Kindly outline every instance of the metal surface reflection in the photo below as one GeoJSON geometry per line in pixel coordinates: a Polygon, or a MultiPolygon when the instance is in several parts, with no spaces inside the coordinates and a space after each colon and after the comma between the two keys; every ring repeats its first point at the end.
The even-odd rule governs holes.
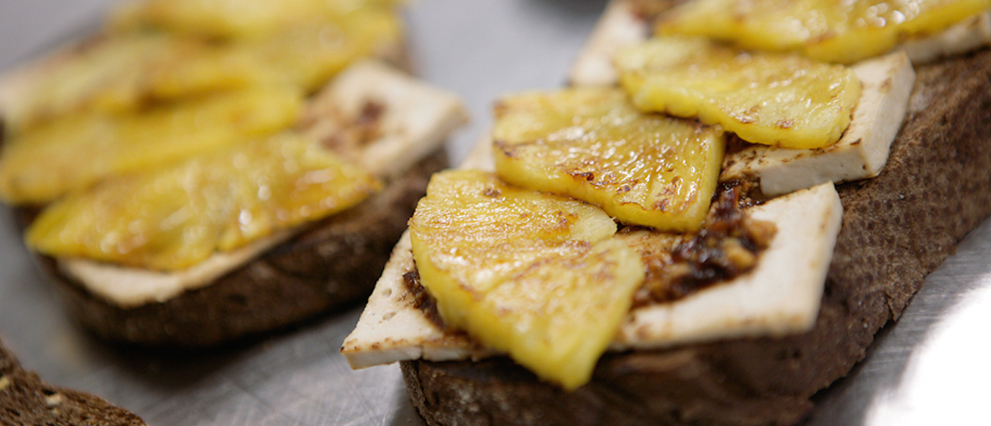
{"type": "Polygon", "coordinates": [[[986,391],[983,384],[991,380],[991,367],[986,356],[991,345],[986,337],[986,330],[991,321],[991,219],[986,221],[968,235],[959,246],[957,252],[926,279],[925,284],[896,324],[891,324],[878,335],[864,362],[857,366],[849,376],[818,396],[819,404],[810,421],[809,425],[890,425],[973,424],[986,416],[986,391]]]}

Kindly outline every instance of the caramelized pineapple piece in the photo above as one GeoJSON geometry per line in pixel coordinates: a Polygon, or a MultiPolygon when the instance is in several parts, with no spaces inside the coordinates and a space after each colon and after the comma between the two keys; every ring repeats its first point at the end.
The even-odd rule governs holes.
{"type": "Polygon", "coordinates": [[[991,0],[859,0],[849,1],[821,0],[699,0],[682,4],[657,26],[660,34],[700,35],[732,42],[744,48],[777,51],[795,51],[818,60],[841,63],[851,63],[887,52],[904,40],[937,33],[961,21],[991,8],[991,0]]]}
{"type": "Polygon", "coordinates": [[[17,80],[4,82],[17,96],[4,104],[3,118],[8,134],[16,134],[28,130],[35,125],[61,115],[84,109],[107,113],[116,113],[136,109],[147,97],[148,77],[205,48],[203,43],[193,40],[186,40],[160,34],[139,33],[109,37],[104,36],[38,65],[38,69],[29,69],[19,75],[17,80]]]}
{"type": "Polygon", "coordinates": [[[113,114],[133,112],[155,102],[184,100],[194,96],[261,85],[294,85],[306,92],[314,91],[355,60],[380,54],[399,43],[402,29],[398,15],[384,8],[365,7],[325,21],[312,16],[304,22],[283,28],[267,37],[214,42],[193,38],[150,33],[116,34],[99,38],[39,71],[23,77],[24,85],[16,90],[16,101],[4,103],[4,119],[9,132],[21,133],[59,116],[84,110],[113,114]]]}
{"type": "Polygon", "coordinates": [[[825,64],[794,55],[774,53],[744,52],[721,46],[701,38],[661,37],[621,51],[616,58],[623,86],[632,97],[634,104],[642,110],[666,112],[679,117],[698,117],[703,123],[718,124],[749,142],[788,148],[808,149],[829,146],[838,140],[850,123],[852,111],[860,97],[861,85],[852,70],[842,66],[825,64]]]}
{"type": "Polygon", "coordinates": [[[258,140],[189,160],[157,172],[130,175],[105,182],[91,191],[75,194],[54,203],[44,210],[26,233],[26,244],[35,250],[57,257],[79,257],[154,270],[177,270],[196,265],[218,251],[227,252],[283,229],[322,218],[357,204],[379,188],[380,184],[371,174],[347,164],[315,142],[297,135],[284,134],[258,140]]]}
{"type": "Polygon", "coordinates": [[[269,134],[292,125],[297,118],[303,102],[301,92],[290,88],[261,88],[216,95],[182,104],[166,106],[141,114],[111,116],[95,113],[66,116],[5,142],[0,153],[0,198],[11,204],[44,203],[70,192],[87,188],[107,177],[145,170],[236,143],[250,136],[269,134]]]}
{"type": "Polygon", "coordinates": [[[372,56],[397,43],[401,36],[401,23],[395,14],[384,10],[370,9],[353,12],[340,19],[329,21],[311,20],[282,30],[262,39],[235,40],[208,51],[191,55],[152,75],[149,82],[153,97],[171,99],[217,89],[263,84],[286,84],[297,85],[307,91],[314,91],[351,63],[361,58],[372,56]]]}
{"type": "Polygon", "coordinates": [[[616,224],[601,210],[578,201],[509,186],[491,174],[475,171],[448,171],[434,176],[410,223],[413,253],[422,283],[436,299],[439,312],[447,325],[464,330],[489,347],[506,352],[515,360],[544,379],[559,384],[566,389],[574,389],[587,382],[598,359],[614,336],[630,307],[632,292],[643,279],[644,269],[638,254],[612,237],[616,230],[616,224]]]}
{"type": "Polygon", "coordinates": [[[663,230],[688,231],[697,230],[703,221],[716,186],[725,144],[721,130],[682,120],[654,114],[641,113],[630,104],[622,90],[614,88],[595,87],[567,89],[551,92],[522,94],[505,98],[497,105],[494,148],[497,172],[503,180],[525,188],[567,195],[596,204],[623,223],[654,227],[663,230]]]}
{"type": "Polygon", "coordinates": [[[126,3],[112,11],[109,26],[119,31],[131,31],[147,27],[154,27],[176,32],[213,37],[242,38],[261,38],[289,27],[317,19],[339,19],[344,15],[357,9],[379,8],[386,9],[395,5],[399,0],[248,0],[228,1],[206,0],[146,0],[126,3]]]}

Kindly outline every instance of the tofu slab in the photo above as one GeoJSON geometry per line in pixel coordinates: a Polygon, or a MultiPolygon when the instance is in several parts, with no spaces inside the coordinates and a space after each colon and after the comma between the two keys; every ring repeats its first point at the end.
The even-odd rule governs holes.
{"type": "Polygon", "coordinates": [[[228,253],[218,253],[197,265],[178,272],[160,272],[137,268],[119,266],[77,258],[58,258],[57,265],[61,271],[79,280],[90,292],[113,302],[122,307],[133,307],[152,302],[162,302],[177,296],[184,291],[205,286],[239,266],[290,238],[295,234],[289,230],[257,241],[228,253]]]}
{"type": "MultiPolygon", "coordinates": [[[[750,273],[668,305],[642,308],[631,312],[612,345],[612,349],[664,347],[682,342],[748,335],[777,335],[807,330],[815,320],[826,273],[840,225],[841,208],[838,196],[831,182],[774,200],[755,208],[752,214],[757,218],[774,222],[779,232],[762,256],[760,266],[750,273]],[[759,298],[763,303],[747,305],[754,298],[759,298]]],[[[404,274],[414,269],[410,243],[407,232],[396,247],[355,329],[345,340],[341,351],[354,369],[406,360],[421,359],[436,361],[478,359],[494,354],[460,333],[446,333],[430,321],[418,307],[403,280],[404,274]]],[[[465,164],[473,168],[492,170],[490,140],[482,140],[465,164]]]]}
{"type": "MultiPolygon", "coordinates": [[[[457,96],[417,81],[379,61],[364,61],[351,66],[347,72],[341,74],[316,97],[311,104],[309,115],[342,114],[347,117],[356,117],[362,115],[362,108],[370,102],[381,105],[384,111],[376,124],[381,134],[375,142],[364,149],[359,160],[362,166],[376,175],[386,178],[395,178],[439,146],[452,131],[467,121],[467,113],[457,96]]],[[[328,120],[313,126],[312,133],[332,134],[340,130],[335,122],[328,120]]]]}
{"type": "MultiPolygon", "coordinates": [[[[337,77],[313,100],[308,113],[317,115],[332,110],[354,118],[370,102],[380,105],[382,113],[379,119],[381,135],[362,154],[361,162],[378,175],[386,179],[399,176],[414,163],[442,145],[447,135],[467,120],[467,113],[456,95],[434,88],[380,62],[371,60],[354,64],[337,77]]],[[[189,290],[203,287],[298,233],[302,227],[276,234],[229,253],[217,253],[200,265],[177,272],[160,272],[124,267],[82,259],[58,259],[58,268],[79,281],[90,291],[121,307],[133,307],[167,300],[189,290]]],[[[310,131],[320,134],[331,134],[339,129],[338,121],[328,120],[328,127],[315,122],[310,131]]]]}
{"type": "Polygon", "coordinates": [[[761,253],[759,262],[754,270],[732,281],[696,293],[674,303],[651,306],[633,310],[617,336],[612,349],[655,348],[684,343],[750,336],[779,336],[806,331],[814,324],[818,311],[826,276],[841,223],[842,209],[839,197],[831,182],[779,197],[749,211],[753,218],[774,223],[778,230],[769,247],[761,253]]]}
{"type": "Polygon", "coordinates": [[[354,330],[344,341],[341,351],[353,369],[363,368],[406,360],[421,359],[436,361],[446,361],[483,358],[495,354],[472,341],[463,334],[447,333],[428,319],[424,312],[416,307],[414,298],[404,283],[403,275],[415,268],[408,229],[396,246],[354,330]]]}
{"type": "Polygon", "coordinates": [[[735,178],[757,177],[764,195],[775,196],[827,182],[843,182],[876,176],[886,163],[891,144],[904,118],[915,76],[911,63],[903,51],[859,63],[852,68],[862,84],[861,97],[854,111],[851,123],[839,141],[828,147],[810,150],[781,148],[755,145],[726,156],[720,180],[726,181],[735,178]]]}
{"type": "Polygon", "coordinates": [[[937,35],[905,42],[900,49],[905,51],[911,61],[915,64],[922,64],[931,62],[942,58],[964,53],[986,46],[991,45],[991,12],[985,12],[955,25],[937,35]]]}

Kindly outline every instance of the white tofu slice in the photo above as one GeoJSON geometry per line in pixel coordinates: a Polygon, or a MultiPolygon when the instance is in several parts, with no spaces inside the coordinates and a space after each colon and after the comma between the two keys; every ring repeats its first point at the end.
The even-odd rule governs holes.
{"type": "Polygon", "coordinates": [[[986,12],[955,25],[940,34],[925,38],[907,41],[899,48],[906,52],[912,63],[917,64],[923,64],[945,57],[963,53],[986,46],[991,45],[991,12],[986,12]]]}
{"type": "MultiPolygon", "coordinates": [[[[382,136],[367,147],[363,154],[362,163],[383,178],[396,177],[417,161],[442,145],[447,135],[467,120],[467,113],[456,95],[431,87],[380,62],[370,60],[350,66],[313,100],[312,109],[330,109],[347,114],[360,114],[360,110],[371,100],[383,106],[379,119],[382,136]]],[[[217,253],[200,265],[180,271],[166,273],[124,267],[81,259],[58,259],[60,269],[78,280],[89,290],[122,307],[131,307],[168,300],[187,290],[203,287],[269,249],[295,235],[301,229],[295,229],[266,238],[229,253],[217,253]]],[[[320,128],[322,132],[334,131],[334,128],[320,128]]]]}
{"type": "Polygon", "coordinates": [[[258,255],[289,239],[295,233],[291,232],[283,232],[254,242],[231,252],[215,254],[200,264],[178,272],[161,272],[137,268],[118,266],[77,258],[58,258],[58,266],[62,272],[77,279],[91,292],[124,308],[134,307],[153,302],[163,302],[177,296],[187,290],[202,288],[258,255]]]}
{"type": "MultiPolygon", "coordinates": [[[[662,347],[680,342],[746,335],[778,335],[806,330],[815,321],[826,274],[840,226],[841,210],[839,198],[831,182],[811,189],[797,192],[754,208],[753,213],[757,218],[774,222],[779,230],[769,248],[761,255],[760,266],[750,273],[665,306],[642,308],[632,312],[612,345],[613,349],[662,347]],[[754,300],[760,301],[752,305],[743,304],[754,300]]],[[[421,359],[436,361],[476,359],[494,354],[460,334],[448,334],[427,319],[424,313],[416,307],[402,276],[414,268],[408,235],[404,235],[394,252],[353,332],[345,340],[341,351],[354,369],[406,360],[421,359]]],[[[473,168],[491,169],[491,142],[483,140],[466,163],[473,168]]]]}
{"type": "MultiPolygon", "coordinates": [[[[318,115],[323,111],[333,114],[343,113],[347,117],[360,116],[365,105],[370,101],[384,106],[383,115],[378,119],[377,126],[382,136],[364,149],[360,161],[362,166],[376,175],[388,178],[399,176],[415,163],[437,148],[452,131],[467,121],[467,113],[457,96],[417,81],[403,73],[381,62],[370,60],[351,65],[348,70],[340,75],[311,101],[311,108],[318,115]]],[[[314,133],[332,133],[338,131],[338,123],[332,120],[314,125],[314,133]]]]}
{"type": "Polygon", "coordinates": [[[354,330],[345,340],[341,349],[351,367],[357,369],[407,360],[422,359],[434,361],[445,361],[482,358],[495,353],[481,347],[462,334],[448,334],[428,319],[424,312],[416,307],[414,299],[403,279],[403,275],[415,269],[408,230],[396,246],[354,330]]]}
{"type": "Polygon", "coordinates": [[[636,14],[632,0],[613,0],[607,6],[602,16],[592,31],[583,49],[579,54],[572,66],[569,73],[569,82],[575,86],[612,85],[618,81],[618,74],[613,64],[613,57],[616,52],[624,47],[638,43],[648,38],[651,31],[649,23],[636,14]]]}
{"type": "Polygon", "coordinates": [[[777,232],[769,247],[762,253],[755,269],[733,281],[703,290],[674,303],[651,306],[633,310],[619,332],[611,349],[655,348],[684,343],[753,336],[779,336],[808,331],[816,320],[826,277],[841,223],[842,209],[839,197],[833,185],[827,183],[780,197],[750,211],[753,218],[775,223],[777,232]]]}
{"type": "Polygon", "coordinates": [[[852,68],[862,83],[862,94],[854,111],[851,124],[837,143],[828,147],[810,150],[800,149],[788,149],[757,145],[750,146],[725,158],[720,180],[756,176],[759,180],[760,186],[765,195],[774,196],[832,181],[836,183],[873,177],[879,173],[886,162],[892,142],[901,126],[915,79],[915,73],[906,55],[900,52],[858,63],[852,68]]]}

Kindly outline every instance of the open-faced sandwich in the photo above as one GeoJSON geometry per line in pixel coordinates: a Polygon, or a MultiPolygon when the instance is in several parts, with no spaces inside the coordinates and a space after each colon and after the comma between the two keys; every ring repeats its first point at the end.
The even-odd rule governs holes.
{"type": "Polygon", "coordinates": [[[683,3],[614,0],[570,75],[573,87],[508,95],[495,103],[495,126],[460,170],[436,174],[342,351],[354,369],[399,361],[414,404],[429,424],[794,424],[808,414],[812,395],[846,374],[864,355],[878,329],[898,317],[928,275],[950,254],[958,241],[991,211],[991,50],[987,0],[806,2],[789,0],[699,0],[683,3]]]}
{"type": "Polygon", "coordinates": [[[104,31],[7,75],[0,82],[0,113],[4,129],[0,154],[0,199],[20,210],[26,240],[82,325],[105,338],[151,345],[206,346],[282,326],[366,298],[432,173],[447,165],[442,141],[467,118],[457,97],[426,85],[394,68],[405,64],[399,5],[395,1],[307,0],[290,2],[262,1],[152,0],[128,3],[113,11],[104,31]]]}

